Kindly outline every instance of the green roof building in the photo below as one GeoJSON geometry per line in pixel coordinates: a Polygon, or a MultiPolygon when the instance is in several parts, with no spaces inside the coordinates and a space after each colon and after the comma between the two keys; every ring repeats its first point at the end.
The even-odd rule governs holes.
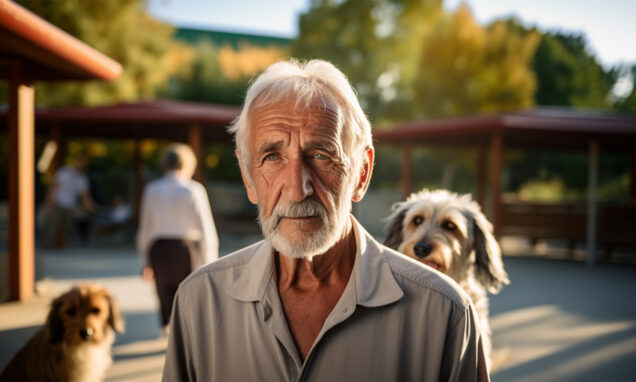
{"type": "Polygon", "coordinates": [[[290,45],[291,39],[287,38],[241,33],[226,32],[186,28],[177,28],[175,34],[176,38],[189,44],[193,45],[202,40],[207,40],[218,46],[230,45],[237,51],[240,45],[246,43],[251,45],[263,47],[272,46],[277,46],[287,50],[290,45]]]}

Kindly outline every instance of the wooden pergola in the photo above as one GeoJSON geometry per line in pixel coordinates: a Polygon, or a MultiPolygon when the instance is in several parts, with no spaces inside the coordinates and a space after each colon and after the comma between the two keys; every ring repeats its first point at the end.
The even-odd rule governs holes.
{"type": "Polygon", "coordinates": [[[9,82],[9,106],[6,121],[8,128],[10,154],[9,161],[9,256],[10,299],[25,300],[32,296],[34,289],[34,111],[34,92],[32,84],[37,81],[66,80],[114,80],[120,75],[122,68],[119,64],[25,9],[8,0],[0,0],[0,79],[9,82]]]}
{"type": "Polygon", "coordinates": [[[502,187],[503,153],[508,148],[527,149],[586,149],[588,153],[587,241],[588,263],[593,265],[596,245],[598,169],[599,150],[627,149],[630,153],[630,198],[636,202],[636,116],[629,116],[564,108],[536,108],[527,111],[416,121],[399,124],[388,130],[376,130],[373,137],[377,142],[399,145],[402,151],[402,163],[401,186],[404,196],[409,195],[413,190],[412,151],[414,146],[421,145],[477,148],[478,152],[476,171],[477,187],[477,200],[483,204],[485,197],[487,165],[486,158],[489,154],[491,219],[497,236],[501,233],[502,221],[502,187]]]}
{"type": "Polygon", "coordinates": [[[143,185],[140,143],[142,139],[156,139],[185,142],[191,146],[197,158],[198,164],[193,177],[203,182],[203,165],[204,161],[202,147],[206,142],[220,142],[231,143],[233,138],[225,128],[240,114],[240,107],[171,100],[155,100],[131,103],[123,103],[99,107],[78,107],[38,110],[35,114],[35,133],[48,137],[56,143],[57,150],[51,168],[56,168],[60,165],[65,153],[66,142],[72,138],[84,138],[129,139],[134,141],[134,205],[138,208],[143,185]]]}

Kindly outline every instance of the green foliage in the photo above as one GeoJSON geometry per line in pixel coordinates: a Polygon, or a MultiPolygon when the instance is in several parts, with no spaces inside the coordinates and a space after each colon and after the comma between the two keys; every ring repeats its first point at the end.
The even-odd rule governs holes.
{"type": "Polygon", "coordinates": [[[380,39],[375,32],[378,22],[373,16],[373,9],[377,6],[377,2],[369,1],[352,1],[314,0],[308,12],[300,16],[299,25],[299,36],[291,43],[292,56],[305,59],[320,58],[329,60],[347,74],[350,81],[357,90],[364,107],[368,110],[373,110],[373,105],[377,103],[378,96],[374,86],[374,82],[382,72],[377,62],[377,53],[381,46],[380,39]]]}
{"type": "Polygon", "coordinates": [[[503,21],[496,21],[485,28],[477,24],[467,7],[462,5],[454,14],[449,15],[440,22],[433,32],[424,39],[420,67],[420,75],[416,81],[415,103],[418,109],[416,113],[420,116],[441,116],[470,114],[524,108],[532,105],[535,86],[534,77],[529,65],[534,53],[538,38],[538,32],[520,33],[503,21]]]}
{"type": "MultiPolygon", "coordinates": [[[[412,177],[414,192],[423,188],[446,188],[462,193],[475,192],[476,186],[475,169],[477,150],[467,151],[463,149],[432,149],[427,147],[415,146],[412,152],[412,166],[413,172],[412,177]],[[469,161],[462,158],[469,158],[469,161]]],[[[393,189],[398,188],[401,181],[402,164],[401,160],[402,152],[400,146],[384,145],[377,145],[376,150],[376,157],[373,176],[370,187],[374,189],[393,189]]]]}
{"type": "Polygon", "coordinates": [[[232,145],[221,143],[213,143],[204,147],[203,149],[205,153],[205,162],[203,163],[205,171],[205,178],[210,180],[235,182],[240,183],[242,182],[240,171],[234,152],[234,148],[232,145]]]}
{"type": "Polygon", "coordinates": [[[543,34],[533,61],[533,67],[537,77],[538,85],[535,97],[538,105],[556,105],[601,108],[607,108],[611,106],[608,96],[616,78],[614,72],[610,70],[606,71],[589,51],[585,37],[579,34],[553,33],[548,32],[543,34]]]}
{"type": "Polygon", "coordinates": [[[181,47],[172,39],[173,27],[150,18],[145,9],[145,3],[141,0],[93,0],[89,1],[75,0],[56,1],[42,0],[20,0],[19,3],[39,16],[118,62],[123,66],[123,74],[116,80],[109,83],[98,81],[83,83],[36,83],[36,103],[55,106],[82,105],[92,105],[144,98],[152,98],[166,83],[168,79],[181,63],[181,47]]]}
{"type": "MultiPolygon", "coordinates": [[[[504,191],[517,192],[524,200],[546,200],[557,201],[562,200],[571,201],[584,200],[587,196],[588,178],[588,156],[586,151],[570,151],[534,150],[530,152],[518,152],[512,158],[508,158],[506,178],[504,186],[504,191]]],[[[623,151],[601,150],[599,157],[599,199],[610,201],[628,200],[629,196],[629,152],[623,151]]]]}
{"type": "Polygon", "coordinates": [[[370,1],[347,0],[343,1],[316,0],[300,19],[299,36],[292,43],[292,54],[304,58],[323,58],[332,61],[347,74],[368,113],[378,120],[410,119],[414,117],[463,114],[531,106],[534,89],[534,78],[529,66],[538,38],[536,33],[519,33],[502,22],[496,22],[486,28],[477,25],[466,6],[461,6],[455,14],[445,15],[442,10],[442,2],[437,0],[421,1],[396,0],[370,1]]]}
{"type": "Polygon", "coordinates": [[[224,75],[218,57],[218,50],[210,41],[200,40],[193,48],[193,59],[185,66],[170,80],[170,84],[165,94],[171,98],[195,101],[237,105],[241,104],[247,88],[248,79],[242,77],[236,80],[231,80],[224,75]]]}
{"type": "Polygon", "coordinates": [[[625,67],[617,69],[619,76],[624,78],[624,80],[628,82],[631,87],[627,95],[623,96],[622,98],[618,98],[615,102],[616,108],[623,111],[627,111],[636,112],[636,64],[634,64],[629,67],[625,67]]]}

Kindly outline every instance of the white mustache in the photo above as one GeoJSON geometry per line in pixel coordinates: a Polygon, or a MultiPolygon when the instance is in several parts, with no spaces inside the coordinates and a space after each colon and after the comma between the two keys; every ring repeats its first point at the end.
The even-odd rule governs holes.
{"type": "Polygon", "coordinates": [[[275,207],[271,217],[275,223],[273,229],[277,228],[282,218],[293,218],[314,217],[318,217],[325,221],[327,214],[324,206],[315,200],[311,199],[306,199],[300,202],[280,204],[275,207]]]}

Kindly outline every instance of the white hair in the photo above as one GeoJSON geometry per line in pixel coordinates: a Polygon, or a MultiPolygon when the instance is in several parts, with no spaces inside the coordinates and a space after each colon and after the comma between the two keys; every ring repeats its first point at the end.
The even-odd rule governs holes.
{"type": "Polygon", "coordinates": [[[229,133],[235,134],[235,141],[238,152],[238,160],[250,183],[249,163],[250,157],[248,140],[250,125],[250,114],[254,109],[291,99],[295,99],[295,107],[306,109],[318,99],[333,101],[337,106],[339,128],[341,127],[341,139],[344,151],[348,158],[342,158],[352,164],[355,170],[362,165],[360,159],[367,160],[362,150],[372,146],[371,126],[357,99],[355,92],[344,74],[332,64],[323,60],[312,60],[303,64],[294,59],[274,63],[255,79],[248,89],[244,105],[240,114],[228,128],[229,133]]]}

